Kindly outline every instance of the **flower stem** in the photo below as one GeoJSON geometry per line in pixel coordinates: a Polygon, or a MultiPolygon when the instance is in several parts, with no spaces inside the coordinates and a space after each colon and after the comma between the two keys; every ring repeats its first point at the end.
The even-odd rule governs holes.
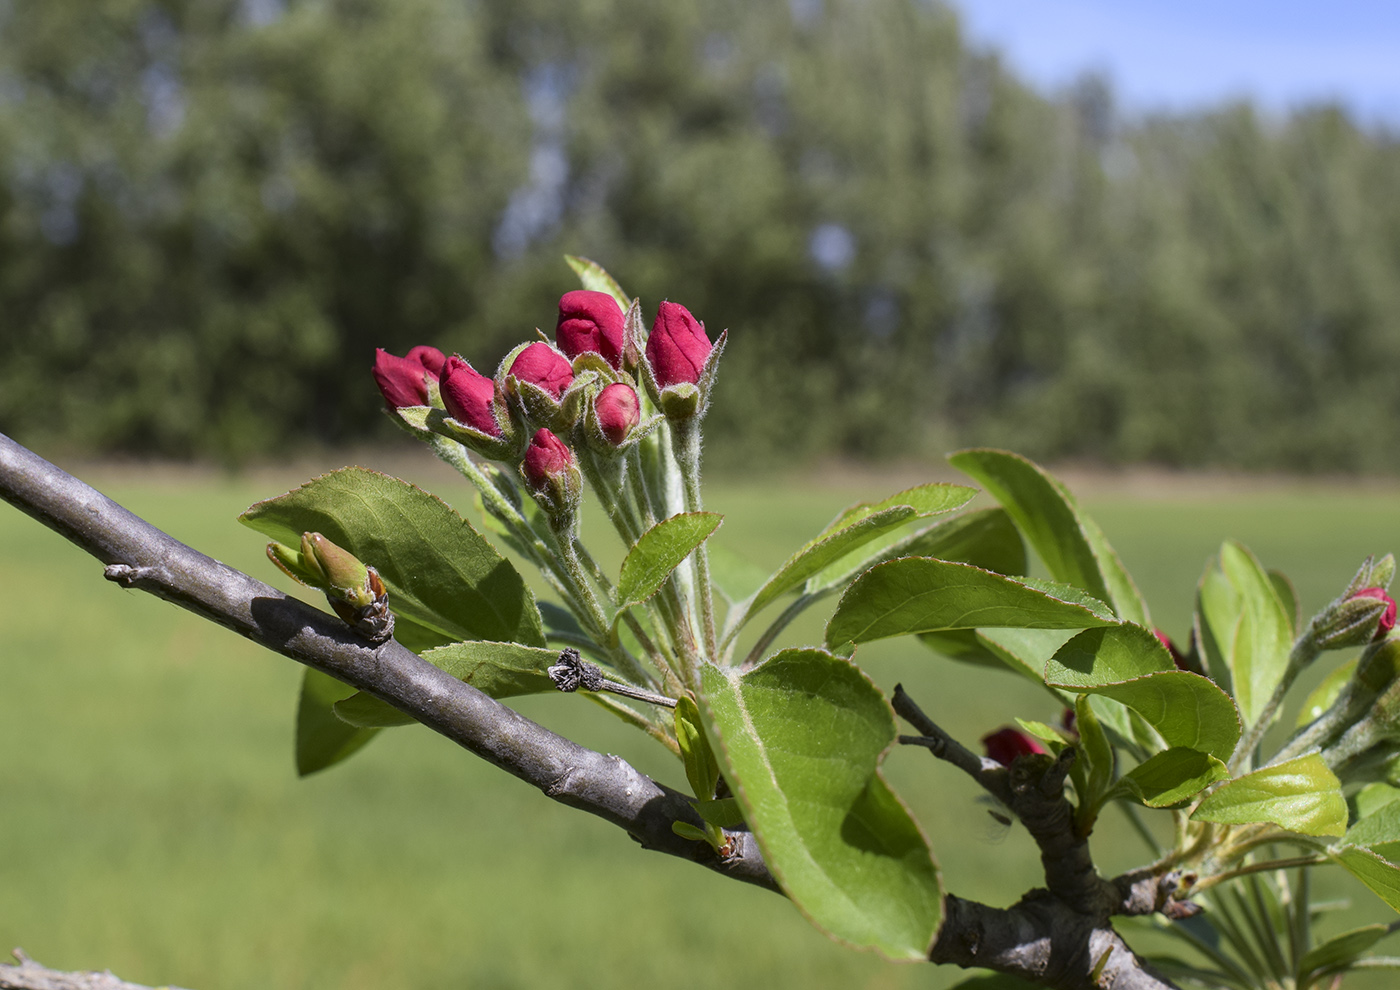
{"type": "Polygon", "coordinates": [[[1228,763],[1228,767],[1232,775],[1236,775],[1242,767],[1248,763],[1278,711],[1288,690],[1299,673],[1315,660],[1320,651],[1310,627],[1295,642],[1291,650],[1285,671],[1273,693],[1256,720],[1240,740],[1228,763]]]}
{"type": "MultiPolygon", "coordinates": [[[[701,489],[701,440],[698,418],[674,421],[672,436],[676,460],[680,465],[687,511],[694,513],[704,511],[701,489]]],[[[693,553],[695,563],[698,604],[700,608],[705,657],[713,661],[717,656],[717,649],[713,597],[706,544],[702,542],[693,553]]]]}

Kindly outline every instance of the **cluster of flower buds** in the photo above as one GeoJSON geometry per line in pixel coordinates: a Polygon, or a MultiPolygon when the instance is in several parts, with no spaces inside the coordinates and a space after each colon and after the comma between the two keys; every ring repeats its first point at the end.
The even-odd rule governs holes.
{"type": "Polygon", "coordinates": [[[302,534],[299,550],[275,542],[269,543],[266,553],[275,565],[294,580],[324,592],[330,605],[340,618],[362,635],[374,642],[381,642],[393,635],[394,617],[388,606],[388,594],[378,572],[319,533],[309,532],[302,534]]]}
{"type": "Polygon", "coordinates": [[[563,520],[577,509],[581,484],[574,448],[582,444],[602,458],[614,457],[648,435],[664,417],[689,419],[704,413],[724,337],[713,345],[703,327],[685,307],[668,301],[661,304],[650,334],[643,333],[638,302],[625,311],[611,292],[575,290],[560,297],[554,343],[542,340],[522,344],[509,352],[492,378],[477,371],[463,358],[420,345],[401,358],[380,349],[373,372],[387,406],[412,430],[448,437],[492,460],[518,464],[521,480],[553,520],[563,520]]]}

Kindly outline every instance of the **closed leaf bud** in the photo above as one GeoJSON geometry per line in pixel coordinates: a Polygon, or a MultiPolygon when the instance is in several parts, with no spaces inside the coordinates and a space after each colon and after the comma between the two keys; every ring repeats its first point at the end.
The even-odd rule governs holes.
{"type": "Polygon", "coordinates": [[[570,362],[547,343],[540,341],[527,346],[515,359],[507,373],[520,381],[531,383],[550,395],[556,401],[561,397],[573,380],[573,371],[570,362]]]}
{"type": "Polygon", "coordinates": [[[556,343],[559,349],[571,359],[589,352],[599,354],[614,370],[621,366],[624,324],[624,314],[615,299],[609,293],[587,290],[575,290],[565,294],[559,301],[559,315],[556,330],[556,343]]]}
{"type": "Polygon", "coordinates": [[[435,348],[417,345],[404,357],[395,356],[382,349],[377,349],[373,375],[389,409],[430,404],[429,380],[436,383],[447,359],[435,348]]]}
{"type": "Polygon", "coordinates": [[[477,372],[465,361],[454,355],[446,360],[440,385],[442,399],[448,415],[467,426],[493,437],[501,437],[502,431],[497,415],[497,388],[493,380],[477,372]]]}
{"type": "Polygon", "coordinates": [[[669,386],[684,383],[697,384],[713,347],[702,324],[683,306],[665,300],[660,306],[647,341],[645,353],[658,386],[663,389],[669,386]]]}
{"type": "Polygon", "coordinates": [[[380,642],[392,635],[394,620],[389,608],[387,591],[375,569],[364,564],[355,556],[318,533],[308,532],[302,534],[299,552],[276,542],[268,545],[268,557],[288,575],[301,582],[324,592],[330,605],[345,622],[372,641],[380,642]]]}
{"type": "Polygon", "coordinates": [[[640,421],[640,401],[635,389],[624,383],[615,383],[605,387],[594,402],[599,425],[605,437],[615,446],[622,444],[640,421]]]}
{"type": "Polygon", "coordinates": [[[1007,727],[983,737],[981,741],[989,758],[1009,768],[1017,757],[1036,754],[1045,754],[1049,751],[1036,739],[1023,731],[1011,727],[1007,727]]]}

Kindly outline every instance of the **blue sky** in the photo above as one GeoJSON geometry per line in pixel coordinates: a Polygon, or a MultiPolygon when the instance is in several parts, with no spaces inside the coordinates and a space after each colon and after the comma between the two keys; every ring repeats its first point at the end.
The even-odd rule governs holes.
{"type": "Polygon", "coordinates": [[[1111,79],[1123,110],[1191,109],[1246,95],[1275,110],[1332,98],[1354,109],[1364,121],[1400,127],[1400,2],[1270,0],[952,0],[972,41],[998,47],[1023,78],[1043,88],[1064,85],[1086,70],[1101,70],[1111,79]]]}

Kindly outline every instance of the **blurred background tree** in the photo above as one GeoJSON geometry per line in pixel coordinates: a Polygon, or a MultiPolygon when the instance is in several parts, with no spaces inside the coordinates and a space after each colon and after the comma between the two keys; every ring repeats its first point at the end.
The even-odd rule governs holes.
{"type": "Polygon", "coordinates": [[[228,459],[389,436],[367,373],[374,349],[431,343],[490,368],[531,327],[553,328],[552,299],[575,284],[560,254],[596,257],[653,307],[665,293],[732,335],[710,428],[712,453],[757,464],[824,456],[924,457],[967,442],[1012,446],[1038,458],[1384,473],[1400,470],[1400,401],[1390,371],[1400,353],[1400,144],[1332,106],[1267,117],[1244,103],[1188,115],[1127,118],[1106,81],[1092,77],[1055,96],[1032,92],[991,53],[967,44],[954,11],[934,0],[793,0],[785,5],[702,0],[13,0],[0,7],[0,429],[34,446],[228,459]]]}

